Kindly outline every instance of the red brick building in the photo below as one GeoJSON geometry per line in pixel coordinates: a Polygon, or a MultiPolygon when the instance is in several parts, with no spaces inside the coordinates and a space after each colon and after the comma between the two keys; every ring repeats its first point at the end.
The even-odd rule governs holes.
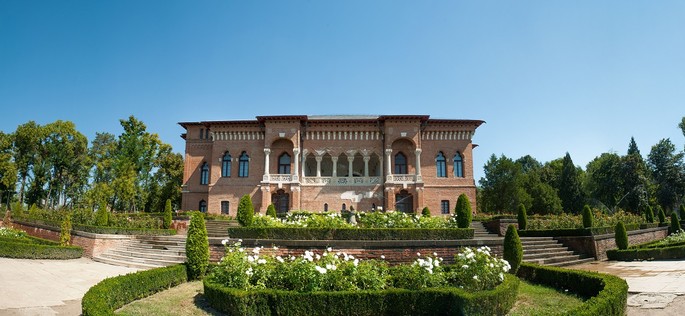
{"type": "Polygon", "coordinates": [[[453,210],[458,195],[467,193],[475,212],[476,190],[473,174],[472,149],[477,146],[471,141],[476,129],[484,121],[472,120],[431,119],[423,115],[385,115],[381,116],[258,116],[256,120],[188,122],[178,123],[188,131],[181,136],[186,140],[184,176],[182,191],[182,209],[235,215],[239,200],[245,194],[251,195],[254,208],[263,214],[270,203],[274,204],[278,212],[285,212],[289,210],[336,211],[343,209],[370,210],[374,207],[409,212],[420,210],[426,206],[436,215],[453,210]]]}

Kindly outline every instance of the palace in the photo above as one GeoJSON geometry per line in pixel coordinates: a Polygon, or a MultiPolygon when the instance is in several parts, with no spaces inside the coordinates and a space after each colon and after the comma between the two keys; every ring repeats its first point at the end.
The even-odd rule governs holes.
{"type": "Polygon", "coordinates": [[[198,210],[214,214],[220,213],[235,216],[240,198],[248,193],[257,212],[265,213],[268,204],[274,204],[279,214],[291,210],[325,211],[382,209],[414,212],[428,206],[433,215],[451,213],[459,194],[466,193],[475,212],[476,190],[473,172],[472,150],[477,146],[471,141],[475,131],[484,121],[477,120],[432,119],[425,115],[384,115],[380,116],[259,116],[252,120],[185,122],[178,123],[187,130],[182,136],[186,142],[184,174],[182,190],[182,210],[198,210]]]}

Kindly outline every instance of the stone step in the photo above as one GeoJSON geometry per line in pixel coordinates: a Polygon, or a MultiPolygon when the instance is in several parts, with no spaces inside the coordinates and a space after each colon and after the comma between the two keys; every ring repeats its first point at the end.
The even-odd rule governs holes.
{"type": "Polygon", "coordinates": [[[544,265],[549,265],[549,264],[565,262],[579,259],[579,255],[560,255],[562,256],[557,256],[545,258],[533,259],[524,259],[523,261],[530,263],[532,263],[544,265]]]}
{"type": "Polygon", "coordinates": [[[536,250],[540,250],[553,249],[558,247],[558,245],[554,244],[546,244],[542,245],[522,245],[523,247],[523,249],[536,250]]]}
{"type": "Polygon", "coordinates": [[[185,261],[186,257],[185,253],[176,252],[172,253],[147,252],[142,252],[134,251],[127,249],[113,249],[106,252],[119,255],[124,256],[144,258],[155,259],[159,259],[180,260],[185,261]]]}
{"type": "Polygon", "coordinates": [[[567,250],[565,251],[560,251],[545,253],[531,254],[527,254],[524,252],[523,256],[523,260],[544,259],[562,256],[575,255],[573,251],[569,251],[567,250]]]}
{"type": "Polygon", "coordinates": [[[122,245],[111,250],[118,250],[127,251],[135,253],[137,252],[142,253],[155,253],[164,254],[185,255],[185,249],[166,249],[168,250],[151,248],[140,247],[133,245],[122,245]]]}
{"type": "Polygon", "coordinates": [[[132,242],[136,242],[141,243],[153,245],[172,246],[184,246],[186,241],[184,240],[186,239],[180,240],[153,240],[137,239],[133,239],[132,242]]]}
{"type": "Polygon", "coordinates": [[[166,266],[181,263],[186,260],[172,260],[164,258],[165,259],[155,259],[145,258],[126,256],[116,254],[107,252],[109,253],[104,253],[99,256],[101,258],[107,258],[116,260],[123,261],[135,264],[141,264],[157,266],[166,266]]]}
{"type": "Polygon", "coordinates": [[[523,251],[524,255],[527,254],[535,254],[552,253],[560,251],[568,251],[568,247],[550,247],[552,248],[536,249],[524,248],[523,251]]]}
{"type": "Polygon", "coordinates": [[[185,250],[185,245],[183,246],[171,246],[157,245],[153,245],[141,243],[130,243],[126,244],[123,244],[122,247],[125,247],[129,249],[149,250],[158,251],[167,251],[184,252],[185,250]]]}
{"type": "Polygon", "coordinates": [[[583,258],[585,259],[580,259],[567,261],[554,263],[548,264],[550,266],[555,266],[559,267],[568,266],[586,263],[595,261],[595,259],[593,258],[583,258]]]}
{"type": "Polygon", "coordinates": [[[142,269],[149,269],[158,268],[161,266],[156,265],[146,264],[131,262],[123,260],[119,260],[105,257],[98,256],[94,256],[93,261],[104,263],[112,265],[128,267],[142,269]]]}

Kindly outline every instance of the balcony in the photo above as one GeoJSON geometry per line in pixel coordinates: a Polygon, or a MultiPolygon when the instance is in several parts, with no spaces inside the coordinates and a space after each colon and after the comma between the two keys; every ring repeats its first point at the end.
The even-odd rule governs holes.
{"type": "Polygon", "coordinates": [[[299,178],[295,175],[285,174],[270,174],[268,175],[264,175],[263,178],[262,182],[267,183],[288,183],[297,182],[299,178]]]}
{"type": "Polygon", "coordinates": [[[303,185],[318,186],[371,186],[381,184],[381,177],[304,177],[302,183],[303,185]]]}
{"type": "Polygon", "coordinates": [[[418,183],[422,182],[422,175],[394,174],[392,175],[387,175],[386,178],[386,183],[403,184],[411,184],[418,183]]]}

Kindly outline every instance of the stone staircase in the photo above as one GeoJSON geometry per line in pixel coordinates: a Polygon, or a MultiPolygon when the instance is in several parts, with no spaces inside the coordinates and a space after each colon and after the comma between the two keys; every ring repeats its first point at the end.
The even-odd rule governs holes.
{"type": "Polygon", "coordinates": [[[565,266],[579,264],[594,261],[594,258],[586,258],[573,252],[552,237],[520,237],[523,248],[523,262],[533,263],[550,266],[565,266]]]}
{"type": "Polygon", "coordinates": [[[472,221],[469,227],[474,229],[474,238],[500,238],[497,234],[491,233],[487,230],[482,222],[474,221],[472,221]]]}
{"type": "Polygon", "coordinates": [[[208,237],[224,237],[228,236],[227,231],[228,227],[238,227],[240,226],[237,221],[212,220],[207,220],[209,221],[205,221],[208,237]]]}
{"type": "Polygon", "coordinates": [[[180,235],[176,236],[136,236],[117,247],[108,250],[98,256],[93,257],[94,261],[115,265],[144,269],[148,269],[172,265],[186,262],[185,247],[186,236],[180,235]]]}

